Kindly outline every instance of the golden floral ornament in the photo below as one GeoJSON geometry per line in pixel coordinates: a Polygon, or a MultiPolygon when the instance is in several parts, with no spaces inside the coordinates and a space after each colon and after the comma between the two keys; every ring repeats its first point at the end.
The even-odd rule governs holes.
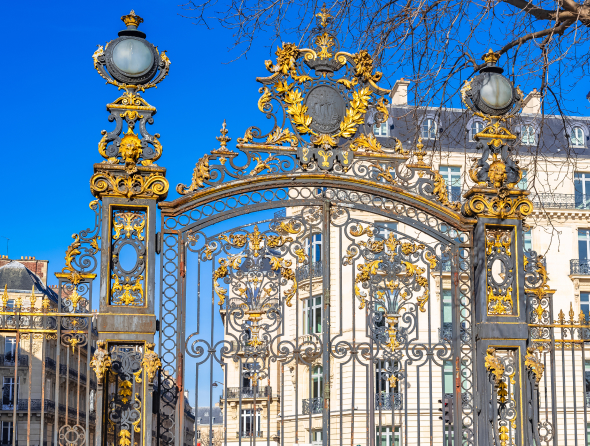
{"type": "Polygon", "coordinates": [[[205,186],[205,181],[210,179],[209,164],[209,155],[204,155],[196,164],[193,172],[191,185],[187,187],[186,185],[182,184],[177,184],[176,190],[179,194],[184,195],[199,189],[205,186]]]}
{"type": "Polygon", "coordinates": [[[158,369],[162,367],[161,361],[157,354],[154,350],[155,344],[153,343],[146,343],[143,358],[141,364],[144,370],[147,375],[150,382],[153,382],[155,376],[158,369]]]}
{"type": "Polygon", "coordinates": [[[374,61],[370,54],[366,50],[362,50],[352,56],[355,67],[355,75],[359,78],[364,82],[378,82],[382,77],[382,72],[377,72],[373,73],[374,67],[373,68],[374,61]]]}
{"type": "Polygon", "coordinates": [[[149,173],[145,176],[141,174],[129,175],[118,175],[99,170],[91,178],[90,183],[91,191],[95,197],[101,198],[104,196],[122,196],[129,199],[134,198],[157,198],[158,200],[165,199],[169,189],[169,185],[167,180],[162,173],[158,172],[149,173]]]}
{"type": "Polygon", "coordinates": [[[102,384],[102,381],[105,375],[112,365],[110,356],[106,349],[106,341],[97,341],[97,348],[90,363],[90,366],[94,371],[97,377],[98,382],[102,384]]]}
{"type": "Polygon", "coordinates": [[[328,24],[330,18],[334,18],[333,17],[326,8],[324,4],[320,12],[316,14],[316,17],[320,18],[320,25],[325,28],[328,24]]]}
{"type": "Polygon", "coordinates": [[[544,372],[544,364],[536,357],[535,350],[532,346],[527,348],[527,353],[525,357],[525,367],[531,372],[534,377],[535,381],[537,385],[539,384],[544,372]]]}
{"type": "Polygon", "coordinates": [[[451,202],[448,197],[448,189],[446,185],[446,181],[439,172],[433,171],[434,183],[433,193],[436,197],[439,202],[445,206],[456,211],[460,210],[461,204],[460,202],[451,202]]]}
{"type": "Polygon", "coordinates": [[[497,190],[497,195],[489,195],[496,189],[484,189],[475,187],[468,191],[466,195],[467,201],[463,207],[463,212],[467,217],[482,215],[480,216],[491,217],[502,219],[512,218],[523,219],[532,213],[533,209],[533,203],[525,196],[529,194],[529,191],[511,190],[504,188],[497,190]]]}
{"type": "Polygon", "coordinates": [[[505,367],[501,360],[497,356],[495,348],[491,347],[487,349],[485,358],[484,359],[484,366],[492,376],[493,375],[497,385],[502,379],[505,371],[505,367]]]}

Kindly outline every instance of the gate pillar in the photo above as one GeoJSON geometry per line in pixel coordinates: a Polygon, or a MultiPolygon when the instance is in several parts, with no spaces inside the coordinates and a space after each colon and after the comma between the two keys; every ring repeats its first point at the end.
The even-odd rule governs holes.
{"type": "Polygon", "coordinates": [[[123,446],[152,444],[152,398],[154,381],[160,362],[153,343],[156,330],[155,301],[155,264],[159,238],[156,232],[157,202],[166,198],[168,187],[164,168],[154,164],[163,153],[158,134],[149,134],[145,124],[152,124],[156,110],[139,94],[159,83],[167,74],[170,62],[166,55],[145,39],[146,35],[137,28],[144,21],[133,12],[121,18],[127,27],[104,48],[100,45],[93,56],[94,68],[109,83],[124,91],[123,95],[108,105],[109,121],[115,123],[114,131],[103,130],[98,149],[104,161],[94,165],[94,174],[90,180],[91,193],[102,202],[101,258],[100,277],[100,314],[97,320],[98,348],[94,355],[93,366],[98,377],[97,402],[97,445],[112,444],[123,446]]]}
{"type": "Polygon", "coordinates": [[[508,129],[508,120],[522,110],[522,92],[501,75],[502,69],[495,65],[499,56],[491,51],[483,57],[486,63],[479,75],[467,82],[462,90],[462,99],[466,106],[485,121],[485,128],[474,136],[483,155],[475,160],[469,174],[476,185],[466,193],[462,211],[465,215],[478,217],[474,236],[475,336],[476,348],[477,399],[476,404],[478,445],[531,445],[537,432],[536,413],[539,408],[533,406],[535,387],[528,371],[527,350],[529,339],[527,301],[525,293],[525,270],[527,259],[524,252],[523,233],[524,218],[532,212],[533,206],[527,196],[529,192],[519,188],[518,184],[522,177],[521,169],[511,156],[512,144],[517,138],[508,129]]]}

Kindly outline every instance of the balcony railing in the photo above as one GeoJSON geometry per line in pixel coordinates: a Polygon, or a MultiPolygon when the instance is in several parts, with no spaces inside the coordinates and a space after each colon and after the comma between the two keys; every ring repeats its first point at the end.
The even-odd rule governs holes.
{"type": "MultiPolygon", "coordinates": [[[[254,398],[256,395],[256,398],[266,398],[272,394],[272,388],[268,386],[260,386],[256,387],[228,387],[225,393],[228,399],[239,399],[241,395],[241,399],[254,398]]],[[[220,398],[225,400],[225,395],[220,398]]]]}
{"type": "Polygon", "coordinates": [[[310,278],[310,270],[312,279],[313,278],[322,276],[322,261],[312,262],[310,264],[299,267],[296,270],[297,281],[305,280],[310,278]]]}
{"type": "Polygon", "coordinates": [[[314,414],[318,414],[322,413],[323,409],[323,398],[319,397],[320,398],[304,399],[302,400],[303,406],[303,414],[305,415],[314,414]]]}
{"type": "Polygon", "coordinates": [[[533,204],[537,207],[543,207],[557,209],[579,209],[586,210],[590,209],[590,196],[586,196],[581,194],[565,194],[543,193],[532,197],[533,204]]]}
{"type": "MultiPolygon", "coordinates": [[[[10,367],[15,366],[15,355],[0,355],[0,366],[10,367]]],[[[28,356],[26,355],[18,355],[18,365],[19,367],[24,366],[28,366],[28,356]]]]}
{"type": "Polygon", "coordinates": [[[575,275],[590,275],[590,260],[584,259],[571,259],[570,262],[570,274],[575,275]]]}
{"type": "Polygon", "coordinates": [[[435,270],[435,271],[442,272],[451,272],[452,266],[451,262],[450,260],[446,260],[448,261],[438,262],[435,270]]]}
{"type": "Polygon", "coordinates": [[[275,212],[274,213],[274,218],[276,219],[285,218],[286,216],[286,209],[284,208],[275,212]]]}
{"type": "Polygon", "coordinates": [[[251,438],[255,437],[259,438],[263,438],[263,431],[255,431],[257,432],[251,431],[238,432],[236,434],[236,438],[251,438]]]}
{"type": "Polygon", "coordinates": [[[403,394],[395,392],[384,392],[375,394],[375,410],[401,410],[403,407],[403,394]]]}

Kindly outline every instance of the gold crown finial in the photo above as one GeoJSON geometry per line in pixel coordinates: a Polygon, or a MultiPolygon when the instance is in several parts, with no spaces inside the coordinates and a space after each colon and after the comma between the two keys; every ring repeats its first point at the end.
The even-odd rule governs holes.
{"type": "Polygon", "coordinates": [[[130,10],[132,11],[127,15],[122,16],[121,19],[125,24],[127,26],[132,26],[136,28],[143,22],[142,18],[135,14],[134,10],[130,10]]]}
{"type": "Polygon", "coordinates": [[[489,50],[482,58],[486,63],[490,63],[495,64],[499,60],[500,56],[499,54],[495,52],[490,48],[489,50]]]}
{"type": "Polygon", "coordinates": [[[321,13],[316,14],[316,17],[319,17],[321,20],[321,26],[325,28],[327,24],[327,19],[333,17],[328,11],[326,8],[325,2],[321,9],[321,13]]]}

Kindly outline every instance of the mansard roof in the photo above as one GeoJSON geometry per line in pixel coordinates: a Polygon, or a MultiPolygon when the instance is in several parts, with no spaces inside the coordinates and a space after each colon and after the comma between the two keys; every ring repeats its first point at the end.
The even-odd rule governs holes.
{"type": "Polygon", "coordinates": [[[39,293],[47,297],[57,303],[58,296],[51,288],[47,287],[39,277],[21,263],[17,261],[11,261],[11,262],[1,267],[0,268],[0,286],[3,290],[5,286],[9,292],[26,292],[31,293],[33,287],[35,287],[35,293],[39,293]]]}
{"type": "MultiPolygon", "coordinates": [[[[420,132],[422,122],[427,118],[433,118],[438,125],[437,139],[423,141],[427,149],[438,151],[452,151],[476,153],[476,142],[470,140],[470,133],[471,123],[475,120],[481,120],[470,112],[459,108],[448,108],[407,106],[391,106],[388,123],[390,136],[395,137],[401,140],[405,148],[411,148],[416,142],[420,132]]],[[[519,137],[522,125],[532,125],[539,145],[530,145],[516,144],[517,155],[523,156],[537,154],[561,157],[571,156],[581,158],[590,158],[590,117],[545,115],[542,119],[540,115],[521,114],[510,123],[510,130],[519,137]],[[569,143],[568,136],[574,127],[581,127],[584,131],[586,142],[586,148],[572,147],[569,143]]],[[[367,122],[373,123],[370,117],[367,122]]]]}

